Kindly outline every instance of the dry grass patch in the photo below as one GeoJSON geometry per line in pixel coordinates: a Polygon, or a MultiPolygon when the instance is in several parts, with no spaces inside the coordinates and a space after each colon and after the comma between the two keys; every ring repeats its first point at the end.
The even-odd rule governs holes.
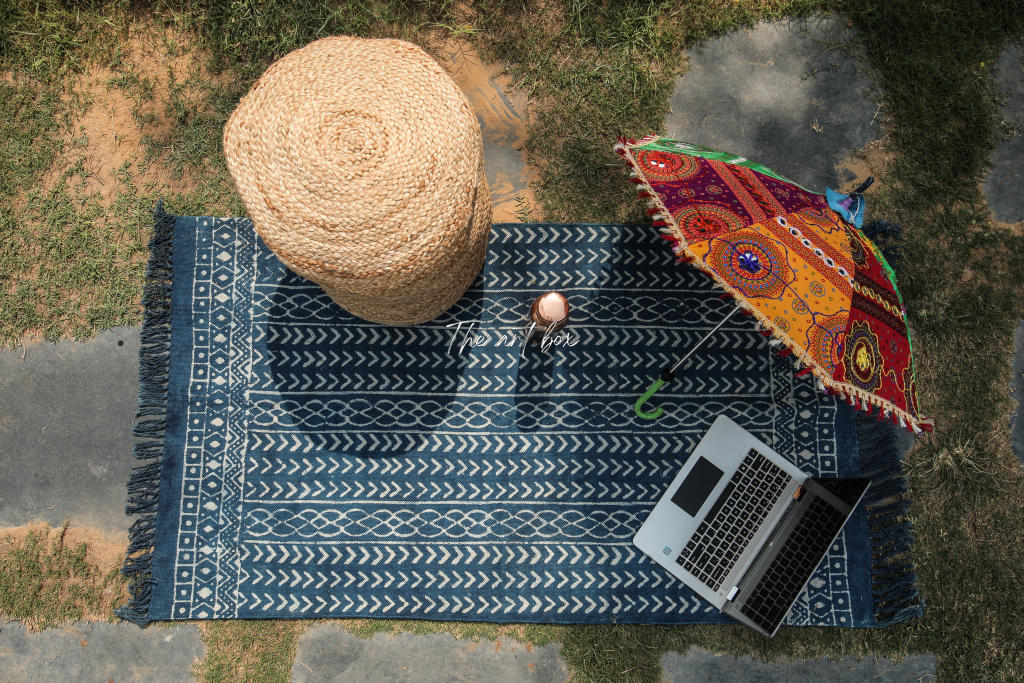
{"type": "Polygon", "coordinates": [[[31,630],[82,620],[112,620],[114,608],[124,602],[128,596],[120,571],[127,539],[112,539],[94,530],[65,524],[58,529],[42,524],[0,529],[0,617],[22,621],[31,630]]]}
{"type": "Polygon", "coordinates": [[[176,128],[173,97],[199,109],[205,102],[197,84],[210,82],[213,78],[205,68],[208,58],[194,46],[187,35],[148,22],[130,26],[128,37],[121,41],[110,64],[93,64],[83,73],[75,77],[70,87],[71,97],[80,99],[84,103],[62,142],[61,153],[43,179],[43,189],[51,190],[69,171],[76,199],[96,199],[103,208],[110,208],[119,194],[125,191],[126,177],[139,190],[149,193],[186,193],[195,190],[197,169],[187,173],[173,172],[164,164],[154,163],[176,128]]]}
{"type": "Polygon", "coordinates": [[[505,641],[516,641],[525,645],[529,651],[534,645],[543,645],[555,641],[562,626],[524,623],[502,623],[375,619],[354,619],[334,620],[352,634],[361,638],[369,638],[378,633],[390,634],[409,633],[420,635],[436,633],[447,633],[458,639],[474,641],[489,640],[498,643],[505,641]]]}

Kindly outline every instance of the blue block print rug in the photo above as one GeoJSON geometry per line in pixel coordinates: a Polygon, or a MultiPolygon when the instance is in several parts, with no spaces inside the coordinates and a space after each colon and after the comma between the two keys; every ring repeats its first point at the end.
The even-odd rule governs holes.
{"type": "Polygon", "coordinates": [[[860,424],[846,406],[817,391],[811,377],[796,377],[790,359],[778,357],[748,318],[733,317],[656,398],[666,415],[653,423],[637,419],[630,406],[664,367],[692,346],[732,309],[698,270],[678,265],[649,226],[589,224],[495,224],[483,271],[466,295],[439,319],[414,327],[386,327],[359,320],[341,310],[315,285],[293,274],[259,241],[249,220],[170,216],[158,209],[146,293],[136,454],[143,461],[130,480],[128,511],[136,516],[126,566],[135,599],[119,613],[129,620],[364,617],[505,622],[713,624],[729,621],[634,548],[630,539],[716,416],[725,413],[811,473],[827,476],[873,475],[870,511],[858,510],[788,617],[789,624],[873,627],[917,615],[921,608],[905,556],[910,543],[899,463],[888,432],[860,424]],[[570,331],[546,350],[521,345],[522,322],[532,299],[551,289],[566,293],[572,309],[570,331]]]}

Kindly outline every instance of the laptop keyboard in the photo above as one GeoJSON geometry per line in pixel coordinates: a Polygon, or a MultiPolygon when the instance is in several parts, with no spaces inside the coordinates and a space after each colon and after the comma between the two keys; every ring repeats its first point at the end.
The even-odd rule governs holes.
{"type": "Polygon", "coordinates": [[[718,589],[763,522],[769,511],[792,479],[788,474],[756,450],[751,448],[708,514],[698,527],[676,560],[678,564],[714,590],[718,589]]]}
{"type": "Polygon", "coordinates": [[[833,539],[845,521],[846,515],[822,499],[815,497],[756,586],[748,591],[749,595],[740,607],[740,611],[768,633],[772,633],[784,617],[806,581],[820,562],[833,539]]]}

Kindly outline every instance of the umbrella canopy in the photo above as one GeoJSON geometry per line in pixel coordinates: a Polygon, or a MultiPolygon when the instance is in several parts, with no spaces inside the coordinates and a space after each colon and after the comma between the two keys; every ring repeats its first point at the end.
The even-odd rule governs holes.
{"type": "Polygon", "coordinates": [[[813,372],[823,389],[841,394],[849,403],[918,432],[931,429],[933,422],[920,416],[905,308],[892,270],[874,244],[855,227],[830,208],[827,197],[809,191],[765,167],[741,157],[670,139],[648,136],[638,140],[620,140],[615,149],[629,164],[641,198],[649,200],[648,213],[666,236],[680,260],[693,264],[708,274],[771,334],[803,368],[799,374],[813,372]]]}

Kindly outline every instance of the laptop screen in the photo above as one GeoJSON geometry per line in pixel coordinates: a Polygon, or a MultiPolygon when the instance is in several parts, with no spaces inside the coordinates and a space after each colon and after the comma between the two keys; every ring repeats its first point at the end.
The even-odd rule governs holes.
{"type": "Polygon", "coordinates": [[[832,479],[826,478],[812,478],[816,483],[821,486],[834,495],[845,504],[854,507],[867,487],[863,479],[853,478],[832,479]]]}
{"type": "Polygon", "coordinates": [[[870,483],[864,478],[842,479],[815,479],[807,481],[808,489],[775,539],[777,552],[768,552],[761,555],[744,581],[744,589],[736,604],[740,613],[769,636],[775,632],[844,525],[870,483]],[[819,494],[818,486],[842,500],[842,507],[838,507],[819,494]]]}
{"type": "Polygon", "coordinates": [[[691,516],[695,517],[703,504],[723,475],[722,470],[703,457],[699,457],[693,468],[680,485],[671,498],[672,502],[691,516]]]}

